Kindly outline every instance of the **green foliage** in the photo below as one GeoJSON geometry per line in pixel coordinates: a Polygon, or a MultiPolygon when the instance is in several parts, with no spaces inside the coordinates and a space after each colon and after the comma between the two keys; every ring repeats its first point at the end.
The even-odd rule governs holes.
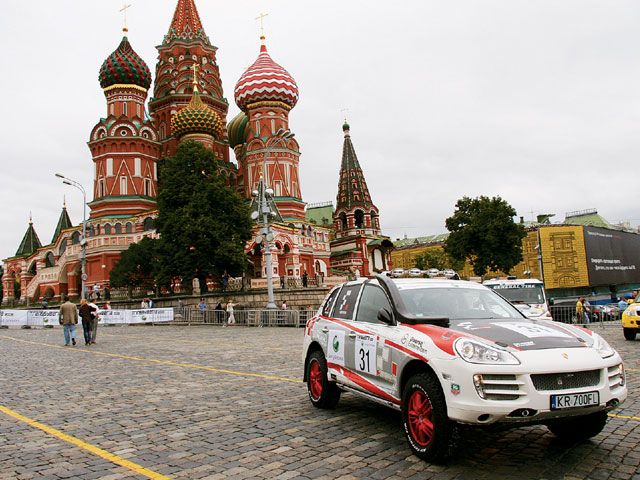
{"type": "Polygon", "coordinates": [[[432,268],[437,268],[438,270],[451,269],[458,271],[464,267],[464,261],[459,261],[452,258],[443,250],[439,248],[433,248],[416,257],[415,262],[416,269],[426,270],[432,268]]]}
{"type": "Polygon", "coordinates": [[[505,201],[498,197],[491,198],[483,196],[473,199],[465,197],[457,201],[455,213],[446,220],[446,227],[451,232],[445,243],[445,251],[449,256],[457,261],[469,260],[476,275],[483,276],[489,270],[503,271],[507,273],[522,260],[522,239],[527,235],[523,226],[512,221],[517,212],[505,201]]]}
{"type": "Polygon", "coordinates": [[[160,176],[160,192],[158,198],[159,215],[157,219],[157,229],[160,234],[159,250],[162,261],[156,273],[163,283],[173,277],[181,277],[183,285],[190,285],[193,278],[199,278],[201,286],[205,286],[204,278],[211,275],[220,277],[226,271],[231,275],[239,275],[246,267],[245,243],[250,238],[252,225],[247,202],[235,191],[228,187],[223,179],[216,173],[217,161],[212,152],[197,142],[190,141],[180,144],[175,156],[163,160],[160,176]]]}
{"type": "Polygon", "coordinates": [[[111,271],[110,276],[110,285],[117,288],[122,287],[152,287],[154,282],[154,275],[160,263],[158,241],[145,237],[138,243],[131,244],[127,250],[123,252],[120,259],[111,271]]]}

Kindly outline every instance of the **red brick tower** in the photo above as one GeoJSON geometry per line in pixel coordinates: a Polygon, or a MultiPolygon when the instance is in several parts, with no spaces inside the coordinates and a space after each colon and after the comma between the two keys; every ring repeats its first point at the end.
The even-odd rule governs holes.
{"type": "MultiPolygon", "coordinates": [[[[178,0],[177,5],[170,28],[162,43],[158,48],[159,58],[156,68],[156,76],[153,97],[149,106],[154,123],[157,128],[162,146],[162,156],[174,155],[179,141],[173,130],[172,117],[189,104],[193,93],[193,64],[197,65],[200,72],[198,81],[201,102],[210,107],[220,118],[224,126],[228,109],[228,103],[224,96],[216,56],[217,47],[212,45],[203,28],[194,0],[178,0]]],[[[229,162],[229,151],[225,131],[223,136],[214,140],[211,147],[217,159],[229,162]]]]}
{"type": "Polygon", "coordinates": [[[239,175],[244,185],[244,194],[250,199],[252,189],[256,189],[264,165],[266,184],[275,191],[275,202],[284,220],[303,220],[305,216],[305,204],[302,200],[299,172],[299,145],[289,132],[289,112],[297,104],[299,93],[295,80],[286,70],[272,60],[268,53],[263,37],[258,59],[242,75],[235,88],[235,102],[243,112],[229,124],[229,130],[234,136],[232,143],[236,149],[239,175]]]}
{"type": "Polygon", "coordinates": [[[92,219],[103,217],[132,216],[156,208],[157,182],[157,161],[160,156],[160,146],[156,129],[145,114],[145,103],[148,89],[151,83],[151,74],[147,65],[136,53],[125,36],[116,50],[106,59],[101,68],[99,77],[107,102],[107,115],[92,129],[89,144],[95,166],[94,199],[90,204],[92,219]]]}
{"type": "Polygon", "coordinates": [[[344,139],[343,152],[335,211],[333,217],[335,232],[335,239],[331,243],[332,258],[331,263],[333,268],[360,274],[364,276],[371,276],[377,271],[382,271],[388,269],[389,263],[389,255],[393,245],[387,237],[381,236],[379,218],[379,210],[372,202],[367,185],[350,136],[350,127],[347,122],[343,125],[344,139]]]}

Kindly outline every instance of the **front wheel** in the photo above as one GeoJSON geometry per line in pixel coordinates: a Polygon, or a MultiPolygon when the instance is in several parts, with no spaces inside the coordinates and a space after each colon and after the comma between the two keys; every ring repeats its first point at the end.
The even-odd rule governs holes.
{"type": "Polygon", "coordinates": [[[402,419],[406,437],[413,452],[420,458],[429,462],[438,463],[445,461],[448,457],[453,446],[454,426],[447,416],[446,401],[437,378],[424,372],[411,377],[404,388],[402,400],[402,419]]]}
{"type": "Polygon", "coordinates": [[[567,441],[580,441],[589,439],[599,434],[603,429],[607,421],[607,411],[601,411],[587,415],[556,420],[547,424],[548,429],[556,436],[567,441]]]}
{"type": "Polygon", "coordinates": [[[335,382],[328,381],[328,370],[326,360],[324,354],[320,351],[316,351],[311,354],[307,363],[307,388],[310,400],[315,407],[323,409],[330,409],[335,408],[339,400],[341,393],[335,382]]]}
{"type": "Polygon", "coordinates": [[[631,341],[635,340],[637,332],[637,329],[627,328],[623,328],[623,331],[625,339],[631,341]]]}

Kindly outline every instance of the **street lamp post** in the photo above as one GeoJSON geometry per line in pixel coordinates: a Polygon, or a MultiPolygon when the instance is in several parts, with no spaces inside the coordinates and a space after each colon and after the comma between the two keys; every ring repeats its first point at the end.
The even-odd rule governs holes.
{"type": "MultiPolygon", "coordinates": [[[[258,189],[252,192],[253,196],[257,199],[258,206],[257,210],[253,213],[253,220],[261,221],[262,225],[260,241],[264,241],[265,257],[265,263],[267,282],[268,301],[266,305],[266,309],[276,309],[273,287],[273,272],[271,246],[273,235],[270,222],[272,218],[276,216],[276,212],[271,209],[270,203],[274,194],[273,190],[267,186],[267,171],[266,164],[267,158],[273,147],[273,144],[266,148],[263,159],[263,172],[259,182],[258,189]]],[[[293,138],[294,134],[288,130],[279,129],[275,134],[273,138],[280,138],[286,140],[293,138]]]]}
{"type": "Polygon", "coordinates": [[[80,183],[56,172],[55,176],[62,179],[63,183],[74,187],[80,190],[83,195],[83,220],[82,237],[80,242],[81,248],[81,299],[86,299],[86,281],[87,277],[86,272],[86,247],[87,243],[86,236],[86,225],[87,221],[86,216],[86,207],[87,203],[86,198],[86,191],[80,183]]]}

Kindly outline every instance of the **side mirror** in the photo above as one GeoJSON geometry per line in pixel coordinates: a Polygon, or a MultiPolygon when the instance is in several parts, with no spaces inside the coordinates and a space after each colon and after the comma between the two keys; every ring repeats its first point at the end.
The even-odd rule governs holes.
{"type": "Polygon", "coordinates": [[[393,322],[391,313],[385,308],[380,308],[377,314],[377,319],[382,322],[390,326],[393,322]]]}

